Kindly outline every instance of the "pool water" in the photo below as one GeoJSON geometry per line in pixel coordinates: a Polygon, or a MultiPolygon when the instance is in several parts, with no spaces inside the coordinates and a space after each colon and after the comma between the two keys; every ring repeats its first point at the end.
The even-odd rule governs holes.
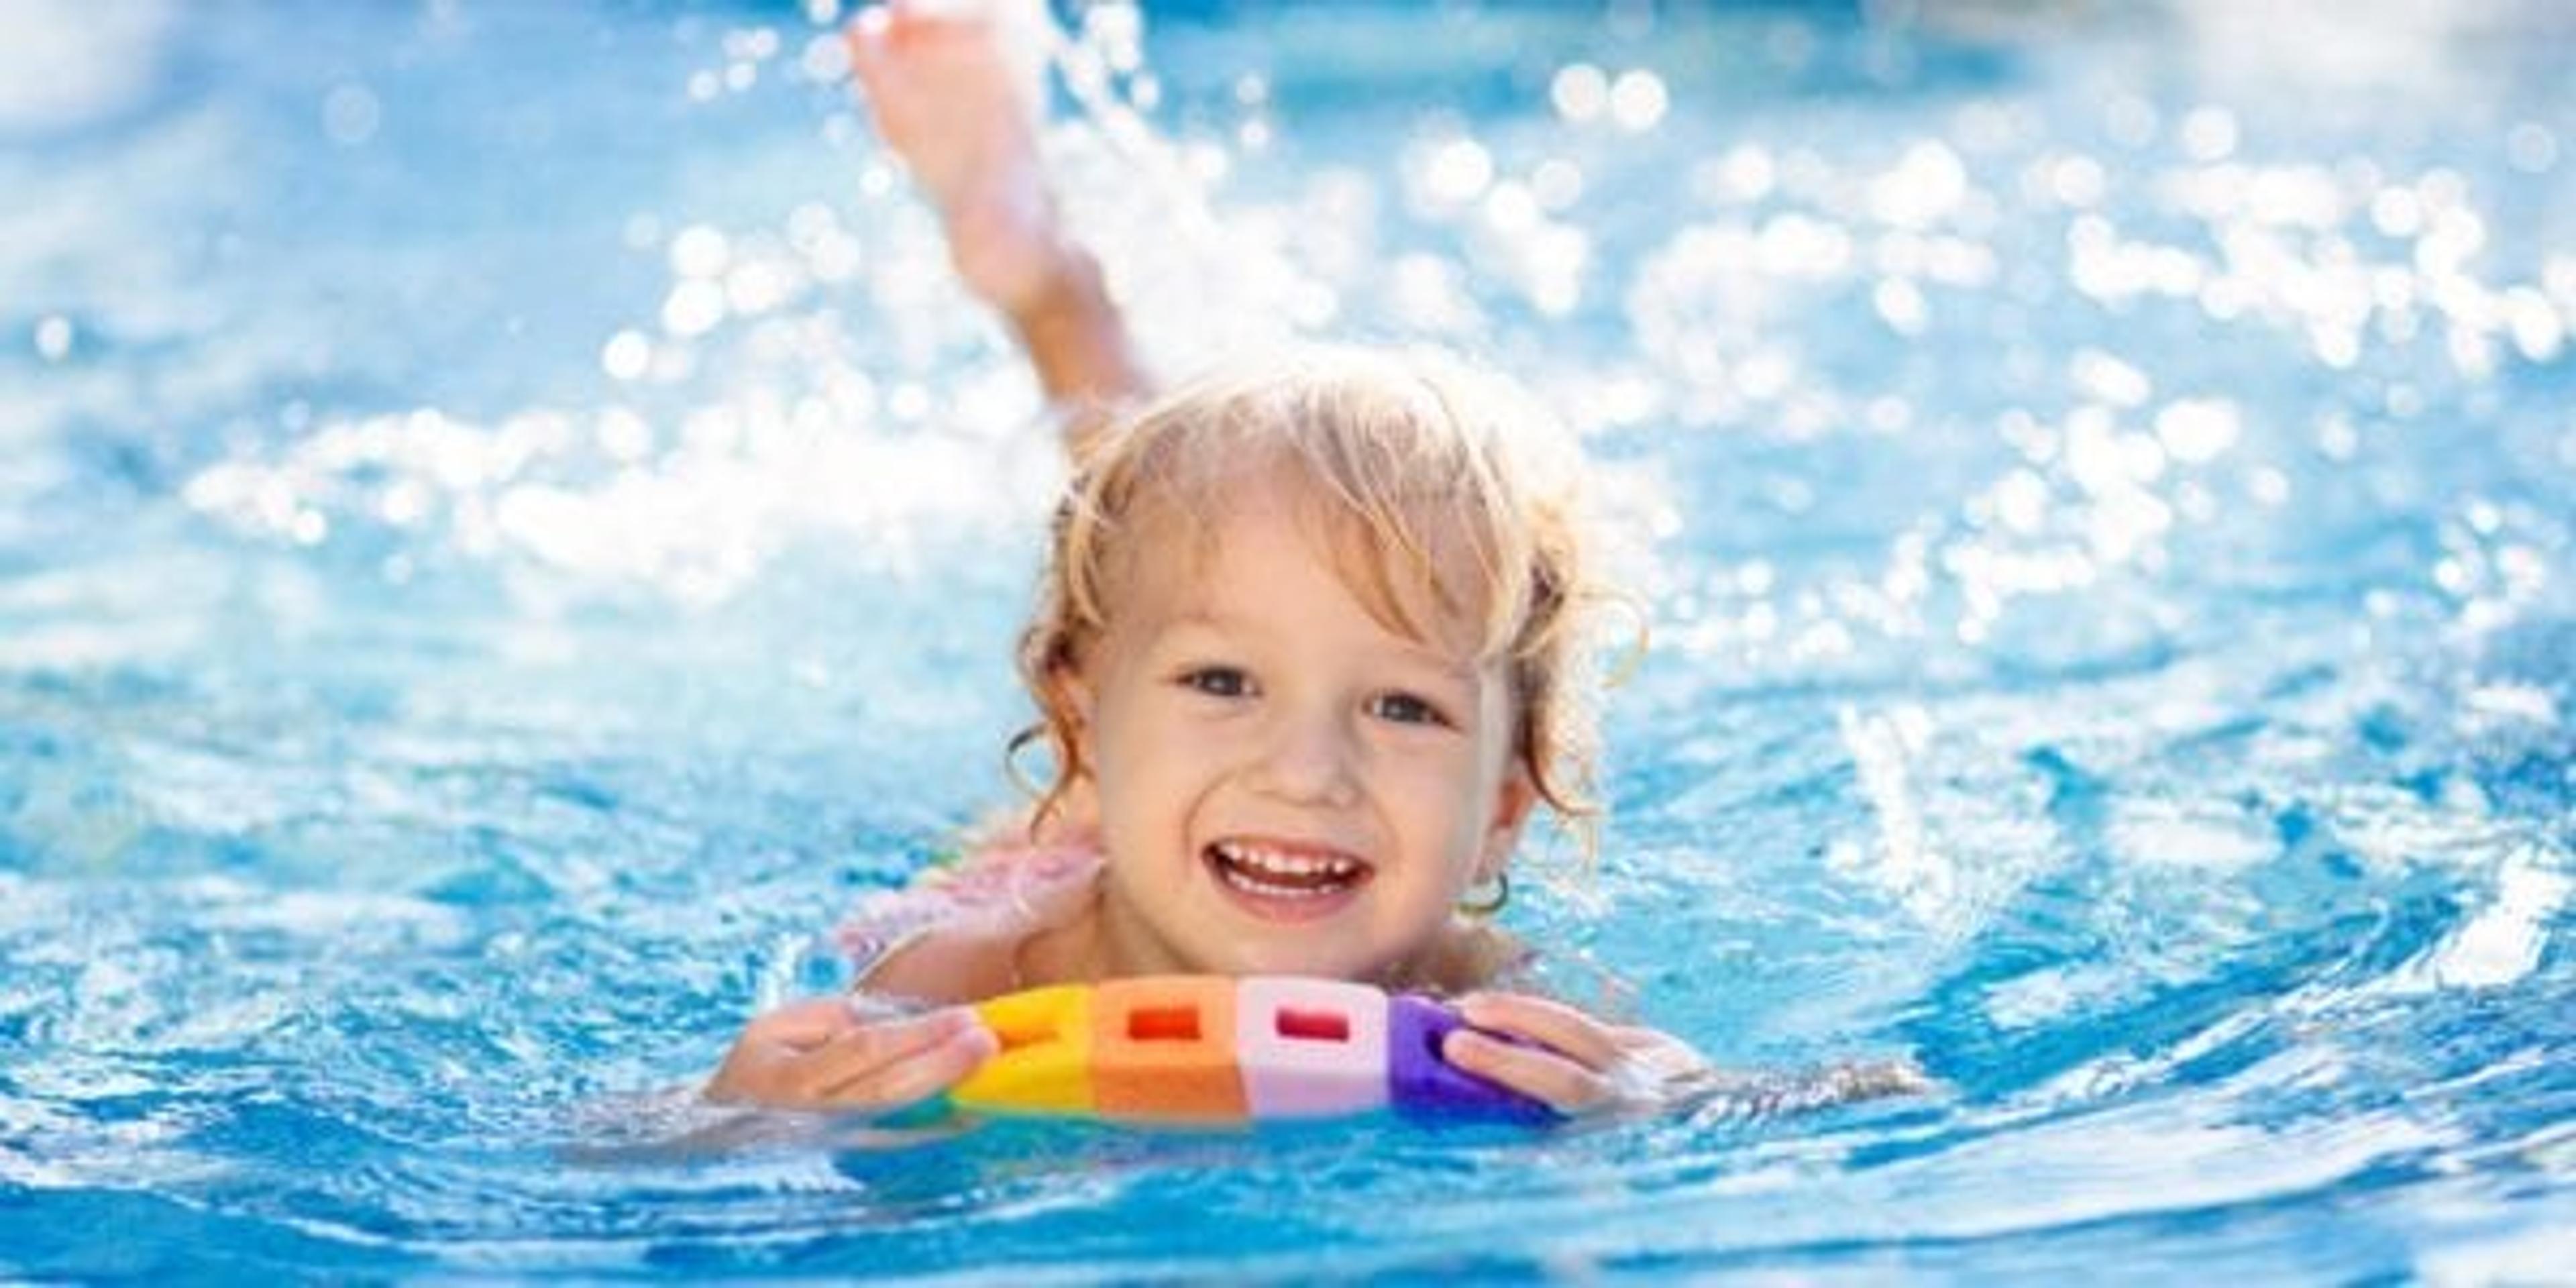
{"type": "Polygon", "coordinates": [[[1581,430],[1602,466],[1653,647],[1611,706],[1613,826],[1597,873],[1539,844],[1507,916],[1579,981],[1742,1068],[1911,1057],[1943,1083],[1925,1098],[1797,1113],[1718,1101],[1691,1114],[1546,1131],[1362,1123],[1181,1135],[1024,1123],[923,1143],[850,1121],[710,1114],[686,1096],[754,1009],[843,982],[821,937],[855,894],[897,882],[1006,793],[999,748],[1024,714],[1007,666],[1055,464],[1008,345],[948,279],[934,230],[849,105],[817,5],[18,3],[0,84],[0,1278],[900,1275],[1007,1280],[2180,1276],[2526,1281],[2565,1276],[2576,1213],[2576,355],[2576,26],[2547,4],[2054,7],[2006,5],[1088,7],[1070,23],[1057,138],[1069,200],[1169,368],[1284,332],[1436,339],[1513,369],[1581,430]]]}

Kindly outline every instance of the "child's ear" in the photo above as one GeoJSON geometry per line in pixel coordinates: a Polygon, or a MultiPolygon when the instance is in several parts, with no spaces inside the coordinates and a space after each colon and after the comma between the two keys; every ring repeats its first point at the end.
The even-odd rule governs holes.
{"type": "Polygon", "coordinates": [[[1073,725],[1072,733],[1085,765],[1091,762],[1091,742],[1096,700],[1096,691],[1077,665],[1068,662],[1058,664],[1049,670],[1049,684],[1054,689],[1056,697],[1072,715],[1073,725]]]}
{"type": "Polygon", "coordinates": [[[1093,687],[1077,668],[1070,665],[1056,667],[1051,676],[1052,683],[1067,704],[1087,726],[1091,718],[1095,699],[1093,687]]]}
{"type": "Polygon", "coordinates": [[[1535,783],[1525,766],[1514,764],[1498,789],[1494,809],[1477,863],[1476,879],[1480,882],[1489,880],[1501,872],[1518,843],[1522,829],[1539,797],[1535,783]]]}

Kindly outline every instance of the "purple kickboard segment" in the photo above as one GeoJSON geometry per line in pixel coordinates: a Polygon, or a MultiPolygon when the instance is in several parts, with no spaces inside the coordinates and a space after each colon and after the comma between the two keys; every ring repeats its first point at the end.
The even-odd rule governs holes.
{"type": "Polygon", "coordinates": [[[1424,998],[1402,994],[1389,999],[1388,1036],[1390,1095],[1395,1110],[1408,1116],[1452,1119],[1466,1117],[1532,1122],[1552,1121],[1556,1114],[1546,1105],[1450,1065],[1440,1054],[1445,1034],[1465,1024],[1455,1011],[1424,998]]]}

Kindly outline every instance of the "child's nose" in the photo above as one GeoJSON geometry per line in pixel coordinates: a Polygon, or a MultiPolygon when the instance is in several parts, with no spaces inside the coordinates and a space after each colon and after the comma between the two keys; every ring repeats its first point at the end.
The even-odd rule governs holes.
{"type": "Polygon", "coordinates": [[[1337,712],[1288,717],[1279,722],[1256,769],[1256,784],[1280,798],[1302,802],[1341,804],[1356,798],[1358,781],[1355,730],[1337,712]]]}

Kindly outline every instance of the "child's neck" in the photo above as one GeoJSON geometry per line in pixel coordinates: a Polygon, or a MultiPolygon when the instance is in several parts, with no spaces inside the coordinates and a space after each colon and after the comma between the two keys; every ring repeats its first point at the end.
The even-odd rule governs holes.
{"type": "Polygon", "coordinates": [[[1198,969],[1178,956],[1115,893],[1104,880],[1101,897],[1093,903],[1090,918],[1094,979],[1120,978],[1145,975],[1193,973],[1198,969]]]}
{"type": "Polygon", "coordinates": [[[1192,969],[1167,952],[1160,952],[1152,937],[1114,912],[1105,873],[1094,878],[1089,891],[1067,917],[1040,925],[1021,943],[1015,955],[1015,972],[1022,987],[1062,984],[1087,984],[1109,979],[1156,974],[1187,973],[1192,969]]]}

